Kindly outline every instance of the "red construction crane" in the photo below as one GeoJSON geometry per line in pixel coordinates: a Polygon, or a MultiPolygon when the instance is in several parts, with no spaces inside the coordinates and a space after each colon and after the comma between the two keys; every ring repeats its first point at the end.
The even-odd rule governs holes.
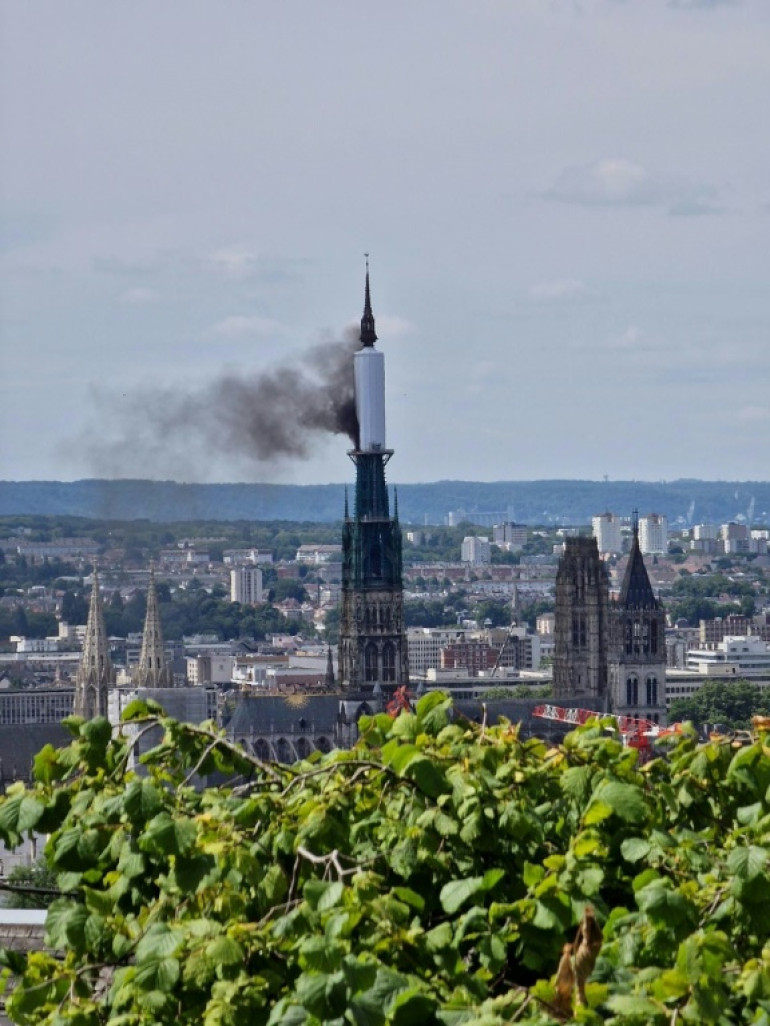
{"type": "Polygon", "coordinates": [[[586,723],[589,719],[602,717],[608,715],[615,723],[625,745],[635,748],[648,755],[652,747],[652,739],[671,733],[675,733],[678,724],[666,729],[651,720],[633,716],[605,714],[591,709],[563,707],[548,703],[535,707],[532,712],[532,716],[569,725],[578,725],[586,723]]]}

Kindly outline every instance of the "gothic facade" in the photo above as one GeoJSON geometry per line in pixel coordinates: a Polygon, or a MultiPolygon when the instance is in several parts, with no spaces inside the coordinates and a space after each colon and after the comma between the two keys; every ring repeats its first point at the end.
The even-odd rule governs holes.
{"type": "Polygon", "coordinates": [[[554,700],[580,698],[608,700],[609,579],[605,566],[600,557],[596,538],[574,537],[565,539],[565,550],[559,564],[556,580],[555,639],[553,674],[554,700]]]}
{"type": "Polygon", "coordinates": [[[652,588],[640,548],[638,524],[635,517],[632,547],[618,600],[613,604],[611,622],[609,672],[609,686],[613,712],[622,715],[630,715],[665,724],[666,712],[665,679],[666,675],[665,613],[652,588]]]}

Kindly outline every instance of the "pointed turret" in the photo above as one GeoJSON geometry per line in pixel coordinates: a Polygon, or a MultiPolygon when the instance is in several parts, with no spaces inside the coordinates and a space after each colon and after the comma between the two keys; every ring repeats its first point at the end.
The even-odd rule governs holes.
{"type": "Polygon", "coordinates": [[[97,570],[94,566],[91,598],[86,631],[81,659],[76,676],[73,712],[77,715],[89,719],[99,716],[107,716],[107,689],[113,682],[113,671],[109,653],[109,648],[104,619],[103,606],[97,570]]]}
{"type": "Polygon", "coordinates": [[[329,646],[327,652],[327,664],[325,678],[325,685],[328,690],[334,690],[335,686],[335,678],[333,662],[333,658],[331,646],[329,646]]]}
{"type": "Polygon", "coordinates": [[[154,567],[151,566],[147,597],[147,607],[140,660],[136,680],[141,686],[155,688],[173,686],[173,677],[171,668],[165,658],[164,642],[158,609],[154,572],[154,567]]]}
{"type": "Polygon", "coordinates": [[[633,518],[633,539],[629,558],[619,596],[618,604],[621,608],[630,609],[643,609],[654,610],[659,607],[659,603],[654,594],[644,562],[639,542],[638,512],[634,511],[633,518]]]}
{"type": "Polygon", "coordinates": [[[361,321],[361,329],[360,340],[363,347],[373,347],[377,340],[377,336],[375,330],[375,321],[371,306],[370,287],[368,253],[366,256],[365,302],[363,315],[361,321]]]}

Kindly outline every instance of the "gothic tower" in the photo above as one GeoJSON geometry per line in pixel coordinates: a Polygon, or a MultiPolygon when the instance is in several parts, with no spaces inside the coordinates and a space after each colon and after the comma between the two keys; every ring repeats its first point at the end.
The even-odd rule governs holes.
{"type": "Polygon", "coordinates": [[[104,619],[103,606],[97,570],[94,566],[92,591],[86,631],[81,658],[75,679],[75,692],[73,710],[75,714],[89,720],[99,716],[107,716],[107,698],[108,688],[113,684],[113,671],[109,653],[109,648],[104,619]]]}
{"type": "Polygon", "coordinates": [[[164,643],[158,609],[154,572],[151,566],[147,597],[147,607],[139,666],[134,681],[143,687],[160,688],[173,686],[173,672],[165,657],[164,643]]]}
{"type": "Polygon", "coordinates": [[[638,517],[635,512],[633,524],[633,540],[630,554],[618,600],[612,605],[609,666],[609,682],[612,711],[621,715],[633,715],[665,723],[666,715],[665,677],[666,673],[665,612],[653,591],[640,549],[638,517]]]}
{"type": "Polygon", "coordinates": [[[607,699],[607,665],[609,617],[609,584],[607,571],[600,558],[596,538],[574,537],[565,539],[565,550],[559,564],[556,580],[555,641],[553,676],[554,699],[575,698],[607,699]]]}
{"type": "Polygon", "coordinates": [[[403,614],[402,541],[396,502],[391,517],[384,469],[394,452],[385,446],[384,357],[374,346],[377,339],[370,297],[369,269],[367,260],[364,313],[361,321],[360,348],[354,355],[356,409],[359,427],[358,445],[348,452],[356,467],[355,506],[351,517],[346,493],[343,531],[342,604],[338,658],[340,683],[343,690],[381,693],[408,684],[408,657],[403,614]]]}

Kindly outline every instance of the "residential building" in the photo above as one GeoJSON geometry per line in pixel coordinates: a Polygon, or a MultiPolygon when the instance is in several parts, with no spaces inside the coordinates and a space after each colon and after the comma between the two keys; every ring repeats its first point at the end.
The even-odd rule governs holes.
{"type": "Polygon", "coordinates": [[[261,568],[254,566],[243,566],[230,569],[230,594],[231,602],[236,602],[246,605],[255,605],[263,602],[263,581],[261,568]]]}
{"type": "Polygon", "coordinates": [[[461,561],[466,564],[473,566],[477,566],[489,564],[491,560],[491,549],[489,538],[485,536],[466,536],[463,540],[461,547],[461,561]]]}
{"type": "Polygon", "coordinates": [[[622,518],[611,512],[606,512],[592,518],[592,525],[593,535],[596,539],[600,555],[620,554],[623,550],[622,525],[622,518]]]}
{"type": "Polygon", "coordinates": [[[652,513],[638,519],[638,523],[640,551],[644,555],[666,554],[668,550],[668,524],[667,517],[660,514],[652,513]]]}

